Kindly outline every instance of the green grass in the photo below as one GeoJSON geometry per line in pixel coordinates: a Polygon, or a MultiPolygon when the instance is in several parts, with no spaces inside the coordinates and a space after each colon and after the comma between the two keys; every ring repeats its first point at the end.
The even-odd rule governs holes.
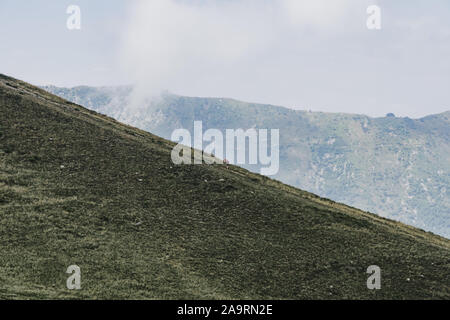
{"type": "Polygon", "coordinates": [[[172,143],[61,99],[25,83],[0,75],[0,298],[33,299],[75,298],[84,299],[316,299],[425,299],[450,297],[450,241],[440,237],[327,200],[233,166],[228,169],[219,165],[173,166],[170,157],[172,143]],[[82,291],[66,290],[66,268],[73,264],[81,266],[82,291]],[[366,289],[367,267],[374,264],[382,268],[382,290],[373,291],[366,289]]]}
{"type": "MultiPolygon", "coordinates": [[[[274,178],[285,183],[339,202],[426,230],[450,239],[450,222],[448,218],[450,210],[450,197],[448,191],[450,181],[450,111],[418,119],[395,117],[374,118],[362,115],[338,113],[308,112],[268,105],[241,102],[232,99],[214,98],[184,97],[166,93],[139,106],[129,107],[133,99],[133,87],[88,87],[60,88],[46,85],[46,91],[95,111],[111,116],[118,120],[168,139],[175,129],[182,128],[193,130],[193,121],[202,121],[204,131],[211,127],[223,131],[227,129],[250,128],[280,129],[280,170],[274,178]]],[[[261,165],[241,165],[246,169],[259,173],[261,165]]]]}

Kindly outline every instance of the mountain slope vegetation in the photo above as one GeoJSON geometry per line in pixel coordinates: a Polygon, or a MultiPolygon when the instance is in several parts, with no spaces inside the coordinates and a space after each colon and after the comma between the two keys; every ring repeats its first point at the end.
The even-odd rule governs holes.
{"type": "MultiPolygon", "coordinates": [[[[107,88],[77,87],[68,89],[49,86],[45,89],[64,98],[110,116],[118,120],[169,139],[173,130],[180,128],[191,130],[195,120],[202,120],[204,129],[215,128],[220,130],[244,128],[280,129],[280,171],[274,178],[288,184],[333,200],[363,209],[450,238],[450,112],[430,116],[419,119],[400,118],[392,115],[381,118],[373,118],[362,115],[297,111],[275,106],[246,103],[228,99],[187,97],[165,94],[160,98],[147,101],[139,105],[131,103],[132,87],[107,88]]],[[[251,171],[259,172],[259,166],[243,166],[251,171]]]]}
{"type": "Polygon", "coordinates": [[[77,298],[82,299],[201,299],[205,298],[220,299],[335,299],[356,298],[365,299],[450,298],[450,240],[313,195],[235,166],[211,165],[173,165],[170,156],[173,143],[62,99],[21,81],[0,74],[0,298],[31,299],[77,298]],[[382,269],[382,289],[368,290],[366,269],[376,264],[382,269]],[[75,264],[81,268],[81,290],[66,289],[67,267],[75,264]]]}

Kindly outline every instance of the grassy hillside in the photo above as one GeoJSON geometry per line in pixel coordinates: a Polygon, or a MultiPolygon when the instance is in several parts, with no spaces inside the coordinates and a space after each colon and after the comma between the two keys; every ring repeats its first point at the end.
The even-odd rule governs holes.
{"type": "Polygon", "coordinates": [[[361,298],[365,299],[450,298],[450,241],[398,223],[327,200],[236,167],[173,165],[170,158],[172,143],[61,99],[35,87],[4,76],[0,78],[0,298],[74,298],[195,299],[199,298],[312,299],[361,298]],[[73,264],[80,266],[82,274],[82,291],[66,290],[66,268],[73,264]],[[382,289],[371,291],[366,288],[366,268],[376,264],[382,268],[382,289]]]}
{"type": "MultiPolygon", "coordinates": [[[[297,111],[275,106],[246,103],[228,99],[183,97],[167,94],[158,99],[130,107],[131,87],[105,88],[79,87],[71,88],[45,87],[45,89],[69,100],[165,138],[169,138],[174,130],[182,127],[192,130],[194,120],[203,120],[204,129],[215,128],[222,130],[229,128],[257,128],[280,129],[280,172],[275,178],[280,181],[336,201],[341,202],[445,236],[450,239],[450,112],[418,119],[392,117],[373,118],[362,115],[297,111]]],[[[253,172],[260,172],[258,166],[244,166],[253,172]]]]}

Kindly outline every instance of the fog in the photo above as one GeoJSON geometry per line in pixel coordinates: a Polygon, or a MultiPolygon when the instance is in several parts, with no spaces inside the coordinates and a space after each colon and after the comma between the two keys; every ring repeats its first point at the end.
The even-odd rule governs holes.
{"type": "Polygon", "coordinates": [[[27,1],[1,0],[0,6],[0,72],[10,75],[37,85],[73,86],[80,85],[103,86],[135,84],[131,106],[140,107],[163,90],[182,95],[225,97],[315,111],[360,113],[375,116],[383,116],[388,112],[415,118],[450,110],[450,2],[446,0],[417,1],[405,0],[119,0],[100,1],[80,0],[51,0],[27,1]],[[67,6],[79,4],[82,19],[80,30],[67,30],[67,6]],[[381,10],[381,30],[370,30],[365,26],[369,16],[366,11],[369,5],[378,5],[381,10]]]}
{"type": "MultiPolygon", "coordinates": [[[[324,0],[307,1],[299,0],[260,1],[252,0],[228,1],[196,1],[154,0],[134,2],[124,32],[120,55],[121,67],[136,87],[134,92],[132,105],[138,106],[150,97],[164,90],[183,95],[229,97],[252,102],[269,103],[300,109],[334,112],[362,113],[374,116],[382,116],[390,111],[401,116],[419,117],[431,112],[448,110],[449,96],[445,87],[449,84],[448,61],[450,33],[445,21],[446,14],[430,18],[431,13],[416,5],[398,7],[386,1],[324,0]],[[367,30],[367,7],[377,3],[382,11],[382,30],[367,30]]],[[[439,6],[447,7],[441,2],[434,2],[439,6]]]]}

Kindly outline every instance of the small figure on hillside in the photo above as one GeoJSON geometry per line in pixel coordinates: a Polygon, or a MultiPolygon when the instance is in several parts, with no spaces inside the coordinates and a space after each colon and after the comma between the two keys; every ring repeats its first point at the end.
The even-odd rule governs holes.
{"type": "Polygon", "coordinates": [[[229,167],[229,161],[226,159],[224,159],[223,162],[224,165],[225,163],[227,170],[229,167]]]}

